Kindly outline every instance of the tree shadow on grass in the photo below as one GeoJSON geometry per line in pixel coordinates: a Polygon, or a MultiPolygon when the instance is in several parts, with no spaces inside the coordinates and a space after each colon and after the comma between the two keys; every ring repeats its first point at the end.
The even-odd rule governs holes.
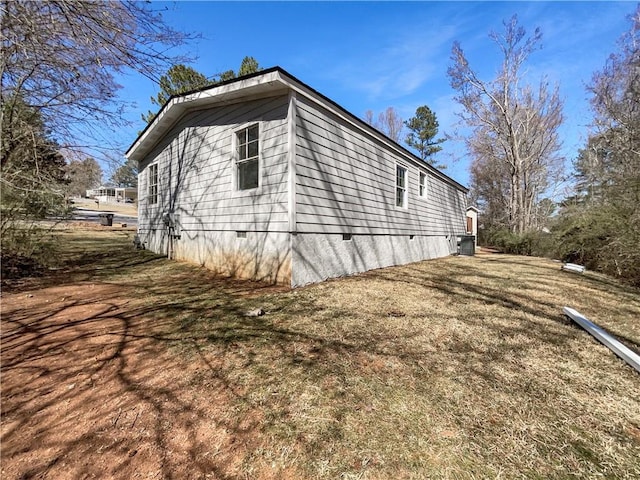
{"type": "MultiPolygon", "coordinates": [[[[333,455],[330,449],[350,434],[342,419],[354,415],[371,402],[371,392],[357,385],[395,385],[430,398],[440,395],[444,403],[456,403],[433,384],[433,379],[455,383],[459,391],[468,394],[482,387],[495,394],[539,405],[521,389],[544,393],[546,398],[559,398],[564,378],[531,378],[521,374],[542,344],[560,351],[573,348],[578,333],[563,320],[553,299],[533,304],[525,287],[529,284],[551,296],[562,280],[546,276],[546,269],[530,269],[521,292],[500,289],[501,274],[469,263],[438,269],[424,263],[382,270],[293,291],[253,282],[224,280],[201,268],[165,260],[149,253],[123,248],[81,253],[58,282],[32,294],[19,293],[3,301],[2,336],[3,468],[17,479],[49,475],[58,478],[79,478],[100,472],[123,479],[138,473],[178,479],[212,474],[217,478],[236,478],[243,474],[259,478],[266,461],[258,455],[275,438],[284,445],[293,441],[309,463],[333,455]],[[430,339],[429,302],[422,303],[425,312],[406,313],[401,303],[376,312],[362,311],[362,304],[375,299],[369,280],[437,293],[459,305],[434,320],[445,336],[430,339]],[[313,415],[324,430],[314,431],[296,412],[295,394],[316,386],[324,388],[313,415]],[[361,292],[361,305],[326,303],[325,297],[343,289],[361,292]],[[489,342],[445,326],[456,322],[489,336],[489,342]],[[246,312],[261,306],[269,312],[265,317],[246,317],[246,312]],[[482,317],[482,305],[492,307],[496,318],[482,317]]],[[[464,409],[459,410],[459,428],[466,428],[464,409]]],[[[394,468],[393,459],[387,459],[387,468],[394,468]]]]}
{"type": "MultiPolygon", "coordinates": [[[[91,299],[72,299],[80,294],[53,287],[41,293],[25,307],[4,306],[2,339],[3,347],[3,418],[2,445],[3,466],[12,478],[38,478],[47,474],[59,478],[81,478],[101,472],[119,478],[133,478],[134,474],[148,473],[165,478],[188,478],[194,475],[215,474],[215,478],[235,478],[234,469],[254,444],[255,414],[247,407],[245,418],[226,415],[225,407],[245,403],[241,392],[221,379],[214,381],[217,372],[215,363],[190,362],[171,353],[171,345],[186,340],[171,334],[174,325],[170,315],[185,307],[169,303],[134,307],[123,300],[123,289],[96,283],[91,299]],[[204,366],[210,371],[208,392],[195,391],[189,383],[189,373],[204,366]],[[56,298],[62,291],[71,296],[69,300],[56,298]]],[[[221,307],[230,316],[233,312],[221,307]]]]}
{"type": "Polygon", "coordinates": [[[47,276],[12,285],[3,292],[2,333],[3,466],[9,478],[38,478],[46,474],[58,478],[81,478],[101,472],[119,478],[131,478],[142,471],[163,478],[190,478],[210,473],[217,478],[236,478],[244,460],[261,438],[254,433],[260,416],[243,397],[242,391],[219,375],[218,360],[179,355],[175,352],[201,339],[183,334],[187,318],[244,318],[241,309],[254,294],[279,288],[253,282],[224,280],[201,268],[173,262],[146,251],[135,250],[120,239],[110,244],[86,238],[77,249],[66,256],[64,265],[47,276]],[[202,392],[191,383],[197,371],[207,371],[208,388],[202,392]],[[228,408],[237,408],[238,415],[228,415],[228,408]]]}

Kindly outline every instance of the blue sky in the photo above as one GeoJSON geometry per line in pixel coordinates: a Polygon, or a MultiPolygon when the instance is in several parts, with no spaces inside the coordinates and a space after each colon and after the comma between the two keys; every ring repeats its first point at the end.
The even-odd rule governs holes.
{"type": "MultiPolygon", "coordinates": [[[[617,46],[617,39],[630,27],[626,17],[637,5],[630,2],[214,2],[154,2],[153,7],[163,11],[164,20],[175,28],[202,35],[201,39],[185,47],[182,52],[198,57],[192,67],[208,76],[230,69],[236,70],[244,56],[254,56],[263,68],[278,65],[360,117],[369,109],[377,113],[393,105],[404,119],[411,117],[419,105],[427,105],[436,112],[441,132],[455,132],[458,108],[446,74],[452,43],[460,41],[471,65],[488,81],[494,76],[500,61],[497,49],[488,36],[490,31],[502,31],[502,22],[515,14],[529,33],[539,26],[543,34],[542,49],[532,55],[527,65],[527,77],[536,84],[543,75],[553,83],[558,82],[565,105],[566,120],[561,132],[564,144],[563,151],[570,163],[586,137],[591,117],[585,86],[617,46]]],[[[157,93],[157,86],[142,77],[130,75],[120,78],[122,98],[136,103],[138,109],[129,115],[136,127],[115,133],[127,148],[135,139],[137,132],[144,127],[139,114],[155,108],[148,99],[157,93]]],[[[444,142],[440,160],[448,165],[447,173],[463,184],[469,184],[468,160],[461,141],[444,142]]]]}

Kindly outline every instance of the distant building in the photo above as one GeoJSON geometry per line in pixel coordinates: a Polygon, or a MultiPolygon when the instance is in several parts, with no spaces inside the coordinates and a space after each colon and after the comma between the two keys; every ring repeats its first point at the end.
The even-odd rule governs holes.
{"type": "Polygon", "coordinates": [[[94,198],[100,202],[109,203],[132,203],[136,201],[138,197],[138,191],[136,187],[106,187],[102,186],[96,189],[91,189],[86,191],[86,198],[94,198]]]}

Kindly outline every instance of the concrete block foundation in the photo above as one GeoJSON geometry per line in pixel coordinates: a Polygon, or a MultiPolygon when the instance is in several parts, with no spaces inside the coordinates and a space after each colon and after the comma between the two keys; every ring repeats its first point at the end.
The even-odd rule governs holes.
{"type": "Polygon", "coordinates": [[[404,235],[400,236],[380,235],[354,235],[349,239],[341,234],[297,234],[292,237],[292,278],[291,282],[294,287],[322,281],[329,278],[344,276],[369,270],[447,256],[455,252],[454,239],[447,235],[436,236],[404,235]]]}
{"type": "Polygon", "coordinates": [[[171,238],[167,230],[151,230],[138,233],[147,248],[159,254],[164,254],[171,258],[190,262],[207,268],[221,275],[287,285],[291,284],[291,261],[289,232],[256,232],[216,231],[180,232],[180,238],[171,238]]]}
{"type": "Polygon", "coordinates": [[[206,267],[222,275],[288,285],[296,287],[319,282],[331,278],[345,276],[370,270],[447,256],[456,251],[455,236],[448,235],[430,236],[354,235],[350,237],[339,234],[290,234],[286,232],[253,232],[217,231],[181,232],[180,238],[171,238],[166,230],[138,231],[146,248],[174,259],[183,260],[206,267]]]}

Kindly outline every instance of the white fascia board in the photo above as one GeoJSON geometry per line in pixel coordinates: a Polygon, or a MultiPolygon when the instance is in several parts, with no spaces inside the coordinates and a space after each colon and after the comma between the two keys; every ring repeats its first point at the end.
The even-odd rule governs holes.
{"type": "Polygon", "coordinates": [[[178,103],[193,103],[197,107],[201,105],[206,105],[233,97],[235,93],[245,90],[260,86],[270,87],[276,82],[280,82],[279,74],[276,70],[263,75],[257,76],[223,85],[218,86],[188,95],[172,99],[178,103]]]}
{"type": "Polygon", "coordinates": [[[156,144],[158,140],[164,136],[188,110],[210,106],[244,96],[248,92],[253,90],[262,91],[267,91],[280,86],[280,75],[276,70],[261,76],[257,76],[223,85],[215,86],[205,90],[182,96],[172,98],[168,103],[159,113],[150,125],[125,154],[128,159],[142,160],[145,156],[156,144]]]}
{"type": "Polygon", "coordinates": [[[156,144],[159,140],[188,110],[210,106],[246,96],[253,92],[257,93],[286,87],[318,104],[345,122],[370,137],[375,139],[419,169],[428,171],[433,175],[450,184],[465,191],[468,189],[437,169],[420,160],[384,135],[372,127],[367,127],[354,119],[346,110],[327,98],[278,69],[266,73],[221,85],[187,95],[173,98],[159,113],[152,123],[128,150],[125,155],[129,159],[142,160],[145,156],[156,144]]]}

